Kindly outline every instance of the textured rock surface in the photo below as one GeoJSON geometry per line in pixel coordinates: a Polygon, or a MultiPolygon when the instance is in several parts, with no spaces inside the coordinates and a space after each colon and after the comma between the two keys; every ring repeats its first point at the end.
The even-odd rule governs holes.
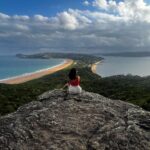
{"type": "Polygon", "coordinates": [[[79,95],[67,95],[64,91],[58,90],[50,91],[38,97],[38,101],[34,101],[19,108],[16,112],[0,118],[0,150],[74,150],[72,149],[79,150],[125,150],[150,150],[150,113],[143,110],[137,106],[120,101],[111,100],[97,94],[85,92],[79,95]]]}

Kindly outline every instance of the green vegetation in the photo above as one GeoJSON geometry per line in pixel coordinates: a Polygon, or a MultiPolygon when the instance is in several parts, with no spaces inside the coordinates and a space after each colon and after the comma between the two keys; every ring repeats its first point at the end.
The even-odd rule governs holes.
{"type": "MultiPolygon", "coordinates": [[[[76,58],[77,64],[73,66],[78,69],[79,74],[81,77],[81,85],[83,89],[88,91],[98,93],[110,98],[115,99],[119,99],[136,104],[142,107],[147,110],[150,110],[150,77],[142,77],[127,75],[129,76],[115,76],[104,78],[92,73],[91,70],[90,65],[98,60],[98,58],[92,59],[92,61],[91,62],[88,58],[88,63],[87,63],[85,58],[83,59],[84,58],[77,60],[76,58]],[[82,63],[82,59],[84,60],[82,63]]],[[[37,79],[21,84],[16,85],[12,85],[0,84],[0,115],[3,115],[14,111],[20,106],[31,101],[36,100],[36,97],[46,91],[49,90],[62,88],[64,84],[68,81],[68,77],[67,76],[70,68],[68,68],[50,75],[45,76],[39,79],[37,79]]],[[[100,57],[99,60],[101,59],[100,57]]]]}

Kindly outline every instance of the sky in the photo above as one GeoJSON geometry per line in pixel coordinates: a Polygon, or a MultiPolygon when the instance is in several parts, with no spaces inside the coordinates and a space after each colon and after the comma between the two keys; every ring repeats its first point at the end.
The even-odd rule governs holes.
{"type": "Polygon", "coordinates": [[[54,0],[56,1],[48,0],[29,0],[31,1],[23,0],[0,0],[0,55],[5,54],[27,53],[48,52],[61,52],[59,51],[68,52],[86,53],[129,52],[146,51],[150,51],[150,0],[54,0]]]}

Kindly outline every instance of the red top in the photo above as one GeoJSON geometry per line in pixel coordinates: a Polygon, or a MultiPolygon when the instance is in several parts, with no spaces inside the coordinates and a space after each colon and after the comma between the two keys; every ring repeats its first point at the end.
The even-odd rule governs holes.
{"type": "Polygon", "coordinates": [[[77,77],[76,79],[72,80],[69,81],[69,85],[76,86],[80,85],[80,79],[77,77]]]}

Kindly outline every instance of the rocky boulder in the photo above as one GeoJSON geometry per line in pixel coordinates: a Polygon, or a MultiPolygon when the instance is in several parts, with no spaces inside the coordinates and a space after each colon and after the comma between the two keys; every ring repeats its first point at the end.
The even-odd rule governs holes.
{"type": "Polygon", "coordinates": [[[145,111],[141,108],[132,104],[127,103],[119,100],[112,100],[95,93],[85,92],[79,95],[71,95],[62,90],[55,90],[46,92],[38,97],[36,101],[31,102],[21,107],[15,112],[7,115],[0,118],[0,150],[150,150],[150,112],[145,111]]]}

